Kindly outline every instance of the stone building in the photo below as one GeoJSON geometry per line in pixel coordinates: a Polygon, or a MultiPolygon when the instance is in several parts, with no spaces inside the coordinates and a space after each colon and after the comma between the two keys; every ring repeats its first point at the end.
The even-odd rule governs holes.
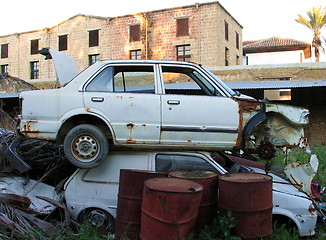
{"type": "Polygon", "coordinates": [[[38,50],[47,47],[61,51],[73,57],[76,61],[80,71],[98,59],[150,59],[181,60],[197,62],[209,66],[219,66],[240,65],[242,61],[242,27],[223,7],[219,2],[206,3],[154,11],[110,18],[84,15],[77,15],[53,27],[34,31],[13,34],[4,36],[0,36],[1,54],[0,62],[2,74],[7,74],[27,80],[32,79],[55,79],[55,73],[51,61],[46,61],[42,55],[38,54],[38,50]]]}

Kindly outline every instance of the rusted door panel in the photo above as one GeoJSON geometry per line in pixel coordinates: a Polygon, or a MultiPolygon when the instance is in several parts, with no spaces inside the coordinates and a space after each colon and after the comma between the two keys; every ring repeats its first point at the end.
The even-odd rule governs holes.
{"type": "Polygon", "coordinates": [[[84,98],[85,108],[90,112],[96,112],[100,114],[104,117],[111,123],[117,142],[121,144],[129,143],[132,144],[141,144],[146,143],[148,144],[159,143],[160,110],[160,96],[155,94],[126,93],[84,92],[84,98]],[[103,99],[103,101],[94,101],[95,96],[98,99],[103,99]]]}
{"type": "Polygon", "coordinates": [[[171,94],[169,95],[162,95],[162,130],[160,143],[165,144],[172,144],[181,143],[184,145],[192,146],[201,145],[213,146],[219,148],[230,149],[236,144],[239,128],[239,122],[238,103],[232,99],[224,97],[187,95],[177,95],[171,94]]]}

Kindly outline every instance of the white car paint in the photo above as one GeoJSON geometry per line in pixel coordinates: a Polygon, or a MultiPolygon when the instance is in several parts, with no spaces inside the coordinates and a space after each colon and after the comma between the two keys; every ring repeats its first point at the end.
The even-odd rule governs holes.
{"type": "Polygon", "coordinates": [[[262,141],[267,141],[276,146],[294,146],[299,144],[300,140],[304,135],[304,127],[308,122],[309,111],[303,108],[263,102],[241,95],[229,88],[219,79],[199,64],[175,61],[141,60],[120,60],[98,61],[74,77],[77,69],[71,68],[72,72],[64,74],[69,71],[69,66],[63,53],[57,53],[50,48],[49,54],[54,56],[54,61],[59,79],[74,78],[59,89],[54,89],[22,92],[20,96],[22,103],[22,112],[20,116],[19,130],[25,137],[55,141],[63,143],[66,156],[71,163],[78,167],[91,168],[99,164],[108,154],[111,148],[183,149],[216,151],[221,150],[257,150],[262,141]],[[57,64],[61,56],[67,65],[57,64]]]}
{"type": "MultiPolygon", "coordinates": [[[[147,151],[143,152],[137,151],[120,152],[116,151],[111,153],[105,161],[97,167],[92,169],[78,169],[69,179],[65,185],[65,197],[68,210],[74,220],[78,220],[78,216],[86,209],[91,208],[99,208],[104,210],[115,218],[116,214],[117,203],[119,183],[119,177],[120,169],[134,169],[155,171],[158,167],[155,160],[158,155],[176,155],[187,156],[187,161],[191,166],[195,168],[205,164],[205,168],[210,167],[220,174],[228,173],[221,165],[214,161],[208,152],[173,152],[147,151]],[[188,161],[190,157],[195,157],[196,161],[188,161]]],[[[317,217],[317,213],[312,210],[312,202],[305,194],[301,192],[288,182],[272,174],[268,174],[273,177],[273,214],[285,216],[291,219],[295,223],[298,228],[300,236],[307,236],[314,235],[315,231],[317,217]]],[[[258,173],[264,173],[262,169],[250,168],[258,173]]]]}

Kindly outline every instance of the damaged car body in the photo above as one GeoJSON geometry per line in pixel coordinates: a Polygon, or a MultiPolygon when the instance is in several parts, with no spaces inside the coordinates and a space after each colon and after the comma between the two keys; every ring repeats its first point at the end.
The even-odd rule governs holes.
{"type": "MultiPolygon", "coordinates": [[[[232,90],[201,65],[186,62],[172,61],[138,60],[113,60],[109,61],[98,61],[77,75],[60,89],[42,90],[22,92],[20,96],[22,103],[22,111],[19,128],[20,133],[28,138],[32,138],[56,141],[64,145],[65,154],[71,163],[78,167],[85,168],[91,168],[97,166],[108,154],[110,149],[114,147],[135,148],[151,148],[208,150],[212,151],[225,150],[256,150],[262,141],[269,142],[274,146],[296,146],[304,135],[303,128],[308,122],[309,110],[300,107],[277,104],[256,100],[250,97],[242,95],[232,90]]],[[[45,49],[47,56],[57,54],[55,50],[45,49]]],[[[60,64],[68,69],[70,64],[60,64]]],[[[58,76],[59,80],[64,77],[58,76]]]]}
{"type": "MultiPolygon", "coordinates": [[[[90,223],[108,230],[114,231],[119,187],[119,179],[120,169],[125,169],[144,170],[156,172],[169,172],[178,169],[208,169],[215,172],[220,175],[236,171],[263,173],[264,175],[264,170],[257,168],[238,164],[238,168],[233,167],[236,163],[230,157],[227,162],[219,164],[220,161],[216,160],[207,152],[140,151],[112,151],[108,158],[103,161],[100,166],[90,169],[78,169],[67,181],[64,186],[67,209],[73,220],[81,222],[86,220],[90,223]]],[[[270,173],[273,179],[273,205],[272,214],[274,220],[283,220],[287,222],[293,222],[299,232],[300,236],[311,236],[315,234],[315,230],[317,218],[317,212],[312,202],[307,195],[296,188],[289,182],[275,175],[270,173]]]]}

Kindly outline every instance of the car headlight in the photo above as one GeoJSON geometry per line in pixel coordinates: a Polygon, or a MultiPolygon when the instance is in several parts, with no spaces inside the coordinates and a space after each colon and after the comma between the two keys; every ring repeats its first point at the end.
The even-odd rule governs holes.
{"type": "Polygon", "coordinates": [[[311,203],[308,209],[311,214],[315,214],[316,210],[315,205],[312,203],[311,203]]]}

